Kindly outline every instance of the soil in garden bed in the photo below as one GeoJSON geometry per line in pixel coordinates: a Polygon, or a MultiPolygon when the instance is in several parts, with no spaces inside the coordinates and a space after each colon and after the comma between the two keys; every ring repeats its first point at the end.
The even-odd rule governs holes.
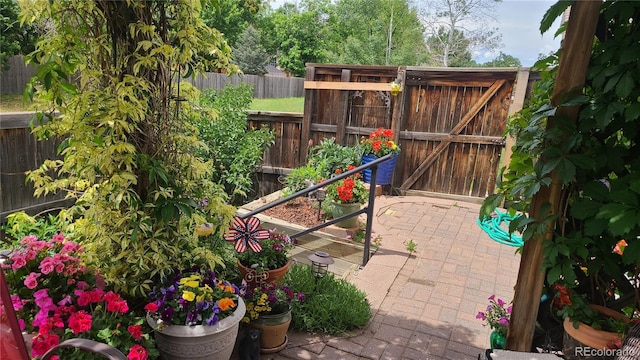
{"type": "Polygon", "coordinates": [[[282,220],[309,228],[320,224],[324,222],[324,213],[320,208],[320,218],[318,218],[318,212],[319,206],[318,202],[309,199],[305,197],[299,197],[285,203],[264,211],[264,214],[282,220]]]}

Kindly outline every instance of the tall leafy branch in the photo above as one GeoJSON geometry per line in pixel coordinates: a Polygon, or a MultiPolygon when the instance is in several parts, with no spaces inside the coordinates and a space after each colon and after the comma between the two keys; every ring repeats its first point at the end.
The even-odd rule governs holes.
{"type": "Polygon", "coordinates": [[[140,1],[26,0],[21,2],[22,20],[26,22],[49,17],[53,30],[40,39],[29,61],[39,64],[38,72],[25,91],[37,103],[39,110],[34,130],[39,138],[57,138],[62,141],[59,150],[62,160],[45,160],[40,168],[28,174],[38,194],[61,191],[76,199],[75,206],[64,213],[75,219],[74,236],[86,244],[87,259],[101,267],[106,280],[118,291],[141,297],[148,292],[154,280],[177,267],[199,264],[213,267],[221,261],[208,244],[201,243],[194,233],[195,225],[206,220],[215,223],[219,235],[226,227],[235,209],[226,204],[227,197],[223,190],[211,181],[212,162],[204,162],[192,154],[204,145],[198,140],[197,130],[184,120],[194,112],[190,101],[199,97],[198,90],[178,80],[209,68],[232,73],[237,69],[231,62],[231,51],[221,33],[205,25],[200,17],[201,1],[191,0],[140,1]]]}

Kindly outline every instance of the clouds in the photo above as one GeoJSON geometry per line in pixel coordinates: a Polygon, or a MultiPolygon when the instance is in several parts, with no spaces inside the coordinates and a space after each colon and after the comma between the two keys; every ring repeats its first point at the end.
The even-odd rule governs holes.
{"type": "Polygon", "coordinates": [[[560,19],[556,20],[553,25],[544,35],[540,34],[539,26],[544,14],[555,1],[545,0],[505,0],[497,4],[496,11],[496,18],[498,22],[491,25],[497,27],[502,36],[504,46],[493,53],[474,53],[474,61],[485,62],[494,59],[500,51],[519,59],[523,66],[532,66],[540,53],[547,54],[558,49],[560,45],[560,36],[554,39],[553,35],[560,26],[560,19]]]}

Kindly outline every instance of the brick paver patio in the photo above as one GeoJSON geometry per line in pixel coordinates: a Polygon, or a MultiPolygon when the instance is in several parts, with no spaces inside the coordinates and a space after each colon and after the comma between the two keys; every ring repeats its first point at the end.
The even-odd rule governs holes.
{"type": "Polygon", "coordinates": [[[287,348],[276,354],[263,354],[262,359],[430,359],[476,359],[478,354],[487,347],[490,332],[475,315],[486,308],[489,296],[493,294],[511,302],[520,259],[514,248],[494,242],[476,224],[480,205],[471,203],[423,197],[391,197],[383,196],[376,199],[374,231],[383,236],[381,247],[364,268],[348,279],[367,293],[373,312],[372,320],[365,328],[347,336],[330,336],[289,331],[289,343],[287,348]],[[417,245],[415,253],[409,255],[405,243],[411,240],[417,245]]]}

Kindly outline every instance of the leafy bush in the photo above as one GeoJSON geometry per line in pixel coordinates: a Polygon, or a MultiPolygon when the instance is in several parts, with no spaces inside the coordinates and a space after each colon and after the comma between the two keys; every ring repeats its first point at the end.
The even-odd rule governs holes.
{"type": "Polygon", "coordinates": [[[50,238],[62,229],[66,228],[68,224],[61,220],[57,215],[51,214],[40,216],[33,216],[29,215],[23,211],[19,211],[8,215],[4,224],[0,225],[0,230],[3,231],[6,237],[4,241],[9,246],[17,245],[26,235],[34,235],[40,238],[50,238]]]}
{"type": "Polygon", "coordinates": [[[347,169],[350,165],[357,166],[361,165],[362,149],[358,146],[345,146],[335,143],[335,138],[327,138],[322,140],[320,144],[312,147],[309,154],[308,165],[316,169],[321,178],[328,179],[334,175],[336,169],[347,169]]]}
{"type": "Polygon", "coordinates": [[[283,195],[287,196],[294,193],[304,189],[308,187],[312,184],[316,184],[321,177],[315,167],[309,166],[303,166],[294,169],[287,175],[284,181],[285,189],[283,189],[283,195]]]}
{"type": "Polygon", "coordinates": [[[200,104],[204,109],[200,116],[192,118],[193,123],[198,129],[200,139],[207,145],[207,149],[203,149],[196,154],[204,160],[212,159],[214,164],[213,181],[222,186],[231,197],[231,202],[237,204],[248,197],[253,189],[255,171],[261,162],[265,150],[274,143],[274,134],[269,128],[253,129],[247,129],[247,111],[251,103],[253,95],[253,88],[247,84],[240,84],[236,86],[226,86],[222,90],[212,89],[204,90],[200,98],[200,104]]]}
{"type": "Polygon", "coordinates": [[[290,285],[292,291],[305,294],[305,301],[294,306],[292,310],[292,321],[291,325],[294,329],[308,331],[320,331],[330,334],[340,334],[366,325],[371,317],[370,305],[366,299],[366,294],[350,283],[341,279],[336,279],[334,275],[330,273],[322,279],[316,279],[311,273],[309,266],[296,264],[291,267],[285,277],[284,282],[290,285]]]}

